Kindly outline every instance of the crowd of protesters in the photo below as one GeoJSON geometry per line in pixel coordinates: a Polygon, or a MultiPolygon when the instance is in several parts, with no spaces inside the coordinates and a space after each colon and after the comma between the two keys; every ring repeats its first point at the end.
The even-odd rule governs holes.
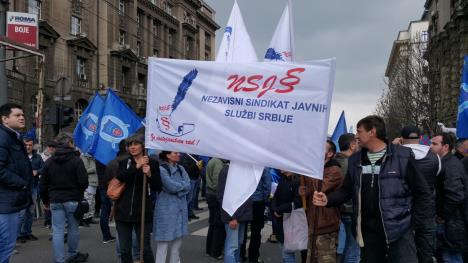
{"type": "Polygon", "coordinates": [[[106,166],[75,149],[72,134],[62,133],[48,143],[45,151],[40,154],[34,150],[34,139],[22,137],[21,131],[25,126],[25,119],[21,106],[14,104],[0,106],[0,263],[8,262],[15,249],[15,244],[38,240],[31,228],[38,201],[44,206],[44,224],[52,228],[53,262],[92,262],[92,256],[79,250],[79,227],[95,223],[93,218],[98,216],[103,243],[115,242],[119,262],[130,263],[142,259],[146,262],[180,262],[180,253],[184,236],[189,235],[188,222],[199,217],[193,212],[198,209],[198,198],[200,193],[206,198],[209,214],[205,252],[207,256],[227,263],[250,262],[262,262],[261,247],[261,233],[266,221],[271,221],[273,233],[267,240],[278,244],[283,262],[347,263],[352,262],[377,263],[384,262],[463,262],[467,260],[468,240],[468,140],[457,140],[452,133],[438,133],[433,136],[430,146],[420,144],[421,131],[416,126],[408,125],[402,128],[400,137],[389,140],[383,119],[374,115],[361,119],[357,125],[357,134],[343,134],[336,143],[330,140],[325,143],[323,179],[318,180],[288,171],[265,168],[254,194],[232,215],[223,210],[222,205],[230,161],[168,151],[146,154],[143,135],[135,134],[120,142],[118,156],[106,166]],[[292,215],[301,210],[305,220],[301,230],[306,236],[306,244],[302,248],[290,249],[295,237],[289,233],[292,215]],[[111,235],[109,220],[115,220],[116,236],[111,235]],[[152,243],[157,247],[153,254],[152,243]],[[99,204],[95,211],[95,199],[99,204]],[[68,247],[65,254],[65,241],[68,247]]]}

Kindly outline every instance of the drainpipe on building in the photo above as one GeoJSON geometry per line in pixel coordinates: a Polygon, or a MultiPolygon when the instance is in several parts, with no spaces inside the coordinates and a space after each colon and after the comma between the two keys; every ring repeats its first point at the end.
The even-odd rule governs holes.
{"type": "MultiPolygon", "coordinates": [[[[7,92],[8,86],[5,69],[5,62],[3,61],[4,62],[0,62],[0,105],[2,105],[8,102],[8,96],[7,92]]],[[[0,36],[5,36],[6,34],[6,13],[8,9],[8,5],[9,1],[7,0],[0,0],[0,36]]],[[[1,61],[6,58],[5,46],[1,46],[3,47],[0,47],[0,61],[1,61]]]]}

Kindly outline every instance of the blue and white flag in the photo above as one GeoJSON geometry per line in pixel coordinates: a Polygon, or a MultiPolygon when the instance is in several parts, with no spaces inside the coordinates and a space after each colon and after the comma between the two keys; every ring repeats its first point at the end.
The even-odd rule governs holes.
{"type": "Polygon", "coordinates": [[[347,133],[347,126],[345,116],[345,114],[343,110],[342,112],[336,126],[334,131],[331,137],[331,140],[334,142],[338,152],[339,150],[340,152],[338,141],[341,135],[347,133]]]}
{"type": "Polygon", "coordinates": [[[456,129],[457,133],[457,137],[467,139],[468,137],[468,56],[464,56],[464,63],[462,75],[460,91],[459,100],[459,106],[458,110],[457,127],[456,129]]]}
{"type": "Polygon", "coordinates": [[[94,154],[95,159],[106,165],[110,161],[115,158],[119,150],[118,144],[124,139],[136,132],[142,125],[142,120],[128,107],[126,103],[121,100],[111,89],[108,89],[105,104],[99,124],[99,133],[94,154]]]}
{"type": "Polygon", "coordinates": [[[291,15],[292,9],[290,1],[288,1],[277,26],[272,39],[267,49],[264,59],[266,61],[279,61],[290,62],[294,60],[294,47],[293,26],[292,17],[291,15]]]}
{"type": "Polygon", "coordinates": [[[73,136],[74,137],[75,145],[84,153],[93,154],[94,149],[97,139],[97,134],[99,123],[100,118],[105,105],[104,99],[96,92],[90,103],[81,116],[75,128],[73,136]]]}

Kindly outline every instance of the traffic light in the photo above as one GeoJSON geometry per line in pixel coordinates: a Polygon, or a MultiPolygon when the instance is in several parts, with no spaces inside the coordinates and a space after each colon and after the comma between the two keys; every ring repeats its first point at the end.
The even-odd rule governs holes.
{"type": "Polygon", "coordinates": [[[64,106],[62,106],[60,110],[60,117],[61,115],[60,122],[60,126],[61,128],[69,126],[74,120],[74,109],[70,107],[64,106]]]}

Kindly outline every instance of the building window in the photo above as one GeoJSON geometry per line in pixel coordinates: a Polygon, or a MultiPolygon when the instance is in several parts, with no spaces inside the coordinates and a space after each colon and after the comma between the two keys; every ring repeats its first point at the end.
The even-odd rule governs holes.
{"type": "Polygon", "coordinates": [[[72,16],[71,21],[71,34],[75,36],[79,35],[81,32],[81,19],[75,16],[72,16]]]}
{"type": "Polygon", "coordinates": [[[144,12],[140,10],[138,10],[137,13],[137,21],[138,27],[142,28],[143,27],[144,17],[144,12]]]}
{"type": "Polygon", "coordinates": [[[119,43],[122,47],[123,46],[125,45],[126,33],[125,31],[121,30],[120,29],[119,36],[119,43]]]}
{"type": "Polygon", "coordinates": [[[153,56],[155,57],[159,57],[159,51],[157,49],[153,49],[153,56]]]}
{"type": "Polygon", "coordinates": [[[123,90],[125,90],[125,89],[127,82],[129,72],[129,68],[125,67],[122,67],[121,84],[123,90]]]}
{"type": "Polygon", "coordinates": [[[142,42],[138,41],[137,40],[136,51],[138,57],[142,57],[141,43],[142,42]]]}
{"type": "Polygon", "coordinates": [[[124,15],[125,13],[125,1],[123,0],[119,0],[119,4],[118,7],[119,13],[120,15],[124,15]]]}
{"type": "Polygon", "coordinates": [[[76,73],[79,78],[79,79],[83,80],[87,80],[86,71],[86,59],[85,59],[81,57],[77,57],[76,62],[76,73]]]}
{"type": "Polygon", "coordinates": [[[170,31],[168,37],[168,42],[170,46],[174,46],[175,37],[173,36],[176,34],[172,31],[170,31]]]}
{"type": "Polygon", "coordinates": [[[28,0],[28,13],[32,14],[36,14],[40,20],[42,18],[41,15],[41,1],[39,0],[28,0]]]}
{"type": "Polygon", "coordinates": [[[173,6],[169,3],[168,4],[165,0],[163,3],[163,10],[170,15],[172,15],[172,10],[173,6]]]}
{"type": "Polygon", "coordinates": [[[76,122],[77,121],[78,121],[82,115],[83,114],[83,110],[87,107],[88,104],[86,100],[80,99],[75,104],[74,113],[76,122]]]}
{"type": "Polygon", "coordinates": [[[205,52],[205,59],[206,61],[210,61],[211,59],[210,54],[207,52],[205,52]]]}
{"type": "Polygon", "coordinates": [[[155,37],[159,37],[160,31],[160,23],[157,19],[153,19],[153,36],[155,37]]]}
{"type": "Polygon", "coordinates": [[[421,42],[426,42],[430,39],[427,38],[429,38],[428,31],[422,31],[420,34],[421,42]]]}

